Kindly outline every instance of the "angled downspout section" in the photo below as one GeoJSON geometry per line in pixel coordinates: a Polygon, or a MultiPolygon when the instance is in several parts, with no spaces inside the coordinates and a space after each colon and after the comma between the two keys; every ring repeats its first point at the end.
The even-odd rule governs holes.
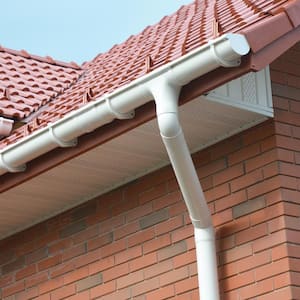
{"type": "MultiPolygon", "coordinates": [[[[155,100],[157,117],[160,133],[173,168],[193,225],[196,249],[198,274],[198,280],[201,300],[220,300],[219,294],[218,271],[216,256],[215,239],[215,234],[212,222],[212,218],[195,168],[180,123],[178,113],[178,104],[179,94],[182,86],[190,81],[191,76],[194,76],[193,72],[197,72],[199,77],[199,62],[189,61],[189,64],[182,66],[182,71],[178,67],[175,71],[171,69],[162,76],[153,80],[149,84],[149,88],[155,100]]],[[[246,41],[242,37],[234,36],[238,39],[232,44],[221,44],[226,47],[217,50],[217,45],[212,45],[210,55],[200,58],[207,59],[203,65],[216,63],[225,67],[233,67],[239,65],[241,55],[245,55],[249,51],[249,47],[246,41]]]]}

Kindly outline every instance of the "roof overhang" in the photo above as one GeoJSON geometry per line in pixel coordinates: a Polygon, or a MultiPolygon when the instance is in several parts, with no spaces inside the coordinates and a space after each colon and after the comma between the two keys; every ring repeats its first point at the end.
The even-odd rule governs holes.
{"type": "MultiPolygon", "coordinates": [[[[6,236],[30,226],[54,215],[113,189],[170,163],[162,143],[156,123],[152,104],[147,104],[136,111],[136,117],[130,120],[116,121],[80,138],[77,147],[67,150],[73,152],[73,158],[64,159],[63,149],[57,149],[29,163],[27,174],[31,174],[32,178],[28,178],[21,184],[7,190],[1,194],[0,215],[0,238],[6,236]],[[120,129],[116,130],[116,123],[121,123],[120,129]],[[50,170],[49,158],[57,161],[51,162],[50,170]],[[92,137],[98,137],[97,141],[92,137]]],[[[255,125],[273,116],[269,72],[267,68],[259,72],[247,74],[209,92],[204,96],[196,96],[189,100],[183,93],[181,100],[180,115],[189,147],[192,152],[199,150],[255,125]]]]}

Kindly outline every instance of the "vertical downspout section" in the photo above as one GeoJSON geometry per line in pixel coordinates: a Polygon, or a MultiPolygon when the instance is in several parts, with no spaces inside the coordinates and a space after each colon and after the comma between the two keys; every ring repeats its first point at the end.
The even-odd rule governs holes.
{"type": "Polygon", "coordinates": [[[194,226],[195,241],[196,247],[198,274],[198,279],[200,290],[200,300],[219,300],[219,288],[218,281],[214,230],[212,224],[212,218],[208,207],[187,145],[178,117],[178,99],[180,87],[172,84],[165,80],[161,79],[150,87],[156,103],[157,116],[160,132],[182,193],[191,219],[194,226]]]}

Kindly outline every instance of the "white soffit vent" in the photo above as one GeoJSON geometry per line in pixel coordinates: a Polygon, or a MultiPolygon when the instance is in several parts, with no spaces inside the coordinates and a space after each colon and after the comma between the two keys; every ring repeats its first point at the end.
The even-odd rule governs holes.
{"type": "Polygon", "coordinates": [[[243,109],[254,112],[264,115],[268,117],[273,117],[272,97],[271,86],[271,82],[270,78],[269,67],[266,68],[258,72],[251,72],[237,79],[233,80],[226,84],[209,92],[205,97],[208,100],[213,101],[243,109]]]}

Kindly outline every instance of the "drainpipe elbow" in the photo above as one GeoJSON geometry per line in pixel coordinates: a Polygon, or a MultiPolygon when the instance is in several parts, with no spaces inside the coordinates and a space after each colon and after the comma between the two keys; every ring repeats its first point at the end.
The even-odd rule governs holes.
{"type": "Polygon", "coordinates": [[[161,137],[164,139],[169,139],[176,138],[181,132],[181,127],[178,118],[177,113],[173,112],[169,112],[165,113],[162,113],[157,116],[161,137]]]}

